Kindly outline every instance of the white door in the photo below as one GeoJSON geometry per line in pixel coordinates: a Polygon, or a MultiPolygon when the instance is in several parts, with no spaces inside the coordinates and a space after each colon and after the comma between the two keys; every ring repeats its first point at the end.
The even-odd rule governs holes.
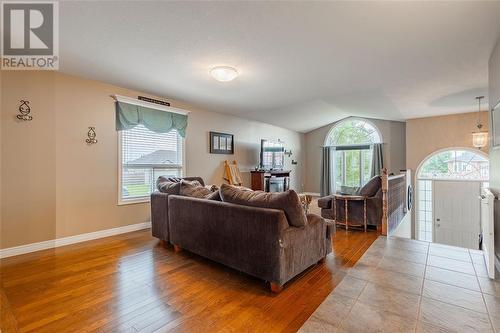
{"type": "Polygon", "coordinates": [[[483,251],[487,268],[488,274],[490,278],[494,279],[495,275],[495,265],[494,242],[494,203],[495,197],[489,189],[484,189],[481,198],[481,229],[483,237],[483,251]]]}
{"type": "Polygon", "coordinates": [[[479,245],[480,221],[480,182],[466,181],[436,181],[434,183],[434,193],[433,197],[434,211],[434,242],[438,243],[467,248],[478,249],[479,245]]]}

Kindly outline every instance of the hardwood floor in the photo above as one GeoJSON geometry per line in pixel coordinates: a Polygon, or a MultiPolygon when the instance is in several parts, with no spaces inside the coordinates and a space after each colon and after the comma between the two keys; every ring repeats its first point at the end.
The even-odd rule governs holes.
{"type": "Polygon", "coordinates": [[[102,239],[1,260],[1,332],[160,332],[272,332],[276,331],[295,332],[346,274],[347,269],[353,265],[378,236],[376,231],[363,232],[338,230],[333,243],[334,252],[327,257],[325,264],[311,267],[308,271],[286,285],[279,295],[272,294],[264,282],[184,251],[175,254],[172,247],[165,247],[156,239],[151,237],[149,229],[102,239]]]}

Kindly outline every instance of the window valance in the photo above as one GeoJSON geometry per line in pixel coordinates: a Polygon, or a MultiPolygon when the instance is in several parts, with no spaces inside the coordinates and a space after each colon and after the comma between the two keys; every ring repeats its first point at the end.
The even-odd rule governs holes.
{"type": "Polygon", "coordinates": [[[116,112],[116,128],[118,131],[131,129],[140,124],[152,131],[158,133],[166,133],[174,129],[178,132],[180,136],[185,137],[185,133],[187,125],[187,113],[186,111],[154,104],[119,96],[115,96],[116,112]]]}

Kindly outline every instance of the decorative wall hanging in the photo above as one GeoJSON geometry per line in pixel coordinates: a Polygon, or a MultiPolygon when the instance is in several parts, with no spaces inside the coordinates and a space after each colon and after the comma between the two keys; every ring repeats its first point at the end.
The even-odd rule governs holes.
{"type": "Polygon", "coordinates": [[[168,102],[163,101],[147,97],[143,96],[138,96],[138,100],[146,101],[147,102],[161,105],[166,106],[170,106],[170,103],[168,102]]]}
{"type": "Polygon", "coordinates": [[[215,154],[234,154],[234,136],[231,134],[215,132],[209,132],[210,149],[210,153],[215,154]]]}
{"type": "Polygon", "coordinates": [[[20,101],[19,112],[22,114],[18,115],[17,114],[17,119],[25,121],[30,121],[34,118],[30,115],[31,110],[29,105],[28,105],[30,102],[26,100],[22,100],[20,101]]]}
{"type": "Polygon", "coordinates": [[[88,145],[96,144],[98,141],[95,139],[96,137],[95,127],[88,127],[89,129],[87,133],[88,137],[85,141],[88,145]]]}

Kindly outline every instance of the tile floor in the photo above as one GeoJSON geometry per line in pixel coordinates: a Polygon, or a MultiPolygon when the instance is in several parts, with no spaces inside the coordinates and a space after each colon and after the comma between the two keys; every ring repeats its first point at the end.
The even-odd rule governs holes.
{"type": "Polygon", "coordinates": [[[500,332],[500,282],[488,279],[482,254],[477,251],[406,239],[379,237],[336,288],[325,300],[302,327],[299,332],[456,332],[500,332]]]}

